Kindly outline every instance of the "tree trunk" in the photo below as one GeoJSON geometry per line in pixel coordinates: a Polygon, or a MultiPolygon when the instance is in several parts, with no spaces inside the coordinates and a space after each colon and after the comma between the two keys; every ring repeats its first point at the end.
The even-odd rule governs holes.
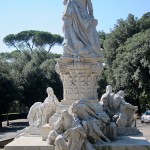
{"type": "Polygon", "coordinates": [[[2,127],[2,116],[0,112],[0,127],[2,127]]]}
{"type": "Polygon", "coordinates": [[[9,126],[9,122],[8,113],[7,114],[7,126],[9,126]]]}
{"type": "Polygon", "coordinates": [[[138,108],[138,113],[141,117],[141,109],[140,102],[139,98],[136,97],[136,101],[138,108]]]}

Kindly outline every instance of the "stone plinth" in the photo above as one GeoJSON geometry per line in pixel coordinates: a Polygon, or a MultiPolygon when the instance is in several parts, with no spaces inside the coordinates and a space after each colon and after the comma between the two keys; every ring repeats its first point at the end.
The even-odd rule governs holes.
{"type": "Polygon", "coordinates": [[[111,122],[110,125],[107,126],[106,131],[107,135],[109,139],[113,140],[117,138],[117,128],[115,123],[113,122],[111,122]]]}
{"type": "Polygon", "coordinates": [[[44,124],[46,125],[42,126],[41,131],[42,140],[45,141],[46,141],[47,138],[49,133],[52,129],[52,126],[49,126],[49,124],[44,124]]]}
{"type": "Polygon", "coordinates": [[[112,141],[112,143],[104,145],[98,145],[97,143],[96,147],[96,150],[150,150],[150,142],[145,139],[144,137],[138,136],[122,136],[118,137],[115,141],[112,141]]]}
{"type": "Polygon", "coordinates": [[[97,81],[100,76],[103,69],[102,61],[101,58],[75,58],[77,59],[69,58],[59,58],[61,59],[57,59],[56,71],[60,76],[63,82],[64,96],[64,101],[75,101],[79,100],[83,98],[87,98],[96,99],[98,98],[97,93],[97,81]]]}
{"type": "Polygon", "coordinates": [[[38,136],[29,136],[27,137],[21,137],[17,139],[5,146],[5,150],[55,150],[55,147],[50,145],[48,145],[46,141],[42,141],[42,138],[38,136]]]}
{"type": "Polygon", "coordinates": [[[120,136],[125,136],[136,135],[141,132],[135,127],[117,127],[117,135],[120,136]]]}
{"type": "Polygon", "coordinates": [[[29,128],[29,132],[28,130],[29,134],[34,135],[41,135],[41,127],[31,126],[29,128]]]}
{"type": "MultiPolygon", "coordinates": [[[[150,142],[147,141],[144,137],[140,136],[120,136],[122,137],[118,137],[115,141],[113,141],[109,144],[99,144],[95,145],[96,149],[97,150],[135,150],[133,149],[140,150],[150,150],[150,142]]],[[[49,145],[45,142],[47,141],[42,141],[41,137],[34,137],[28,136],[30,137],[21,137],[16,140],[5,146],[5,150],[55,150],[54,146],[49,145]]]]}

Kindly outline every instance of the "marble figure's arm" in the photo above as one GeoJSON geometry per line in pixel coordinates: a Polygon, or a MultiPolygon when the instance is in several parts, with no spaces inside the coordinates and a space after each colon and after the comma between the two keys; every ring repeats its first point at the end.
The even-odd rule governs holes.
{"type": "Polygon", "coordinates": [[[87,0],[87,3],[89,14],[91,17],[95,17],[93,15],[93,6],[91,0],[87,0]]]}

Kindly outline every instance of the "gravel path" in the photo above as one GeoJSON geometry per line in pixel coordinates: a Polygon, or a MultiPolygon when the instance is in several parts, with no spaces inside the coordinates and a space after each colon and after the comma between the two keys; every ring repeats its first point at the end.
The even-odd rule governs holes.
{"type": "Polygon", "coordinates": [[[27,126],[28,126],[28,122],[27,119],[19,119],[17,120],[9,121],[9,126],[7,126],[7,122],[3,122],[2,124],[3,126],[4,127],[0,128],[0,139],[10,137],[14,137],[15,136],[17,131],[20,130],[21,130],[27,126]]]}

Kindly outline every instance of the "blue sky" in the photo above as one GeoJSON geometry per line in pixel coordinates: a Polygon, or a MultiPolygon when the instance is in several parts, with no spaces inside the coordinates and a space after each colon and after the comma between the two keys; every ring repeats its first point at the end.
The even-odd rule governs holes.
{"type": "MultiPolygon", "coordinates": [[[[63,36],[62,29],[62,15],[64,7],[63,6],[63,0],[0,0],[0,52],[8,52],[13,50],[9,48],[3,43],[3,39],[6,35],[10,34],[14,34],[25,30],[36,30],[47,31],[55,34],[59,34],[63,36]]],[[[126,18],[130,12],[131,13],[135,15],[135,16],[139,18],[145,13],[149,11],[150,11],[150,0],[92,0],[94,9],[94,15],[96,19],[98,19],[99,25],[98,23],[97,29],[98,31],[103,30],[108,33],[112,27],[113,29],[113,27],[117,20],[121,18],[126,19],[126,18]]],[[[62,48],[57,46],[52,49],[53,52],[62,53],[62,48]]]]}

